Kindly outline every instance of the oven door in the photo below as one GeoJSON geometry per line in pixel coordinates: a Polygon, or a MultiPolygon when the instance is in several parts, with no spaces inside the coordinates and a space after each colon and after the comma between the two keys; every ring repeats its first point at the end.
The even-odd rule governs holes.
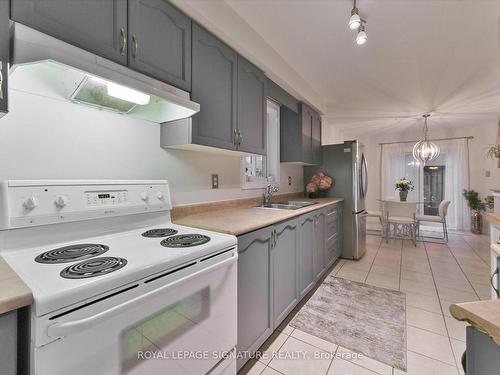
{"type": "Polygon", "coordinates": [[[222,354],[234,348],[237,342],[236,251],[231,251],[224,260],[210,259],[210,266],[196,264],[194,270],[187,266],[178,272],[182,274],[169,273],[138,282],[138,286],[129,291],[60,316],[54,316],[43,322],[35,323],[36,329],[45,333],[52,341],[45,345],[32,347],[31,360],[32,375],[70,374],[74,375],[155,374],[205,374],[222,361],[222,354]]]}

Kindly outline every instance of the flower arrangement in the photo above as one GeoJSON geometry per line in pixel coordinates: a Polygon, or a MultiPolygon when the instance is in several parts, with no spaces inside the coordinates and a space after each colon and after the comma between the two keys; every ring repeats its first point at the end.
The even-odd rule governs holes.
{"type": "Polygon", "coordinates": [[[406,177],[396,181],[395,186],[395,190],[399,190],[401,192],[406,191],[406,192],[415,190],[414,189],[414,185],[413,181],[410,180],[406,178],[406,177]]]}
{"type": "Polygon", "coordinates": [[[326,191],[333,187],[335,183],[333,178],[329,176],[322,172],[319,172],[312,176],[311,180],[306,186],[306,190],[309,194],[318,192],[319,191],[326,191]]]}

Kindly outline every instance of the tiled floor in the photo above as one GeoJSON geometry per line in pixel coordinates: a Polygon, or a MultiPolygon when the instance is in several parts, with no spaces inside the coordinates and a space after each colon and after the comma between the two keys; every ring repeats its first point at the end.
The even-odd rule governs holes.
{"type": "Polygon", "coordinates": [[[360,261],[339,260],[329,272],[333,275],[382,287],[400,290],[406,293],[407,315],[407,373],[366,357],[358,358],[346,349],[291,327],[288,323],[314,291],[309,294],[262,347],[271,358],[250,361],[239,374],[288,375],[405,375],[464,375],[459,361],[465,348],[465,324],[457,321],[449,315],[449,304],[489,298],[489,245],[487,236],[451,234],[448,245],[419,241],[416,248],[410,241],[392,240],[387,243],[376,236],[368,236],[367,253],[360,261]],[[291,358],[294,353],[297,357],[291,358]]]}

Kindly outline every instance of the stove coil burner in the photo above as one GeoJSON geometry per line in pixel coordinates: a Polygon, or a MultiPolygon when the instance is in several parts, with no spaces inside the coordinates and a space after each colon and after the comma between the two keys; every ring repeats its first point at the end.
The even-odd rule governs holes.
{"type": "Polygon", "coordinates": [[[93,277],[103,275],[118,270],[127,264],[127,259],[116,257],[97,257],[97,258],[86,260],[67,267],[61,271],[60,276],[69,279],[80,279],[93,277]]]}
{"type": "Polygon", "coordinates": [[[160,228],[158,229],[152,229],[147,231],[143,233],[142,234],[143,237],[152,238],[156,238],[165,237],[177,234],[178,232],[177,230],[169,228],[160,228]]]}
{"type": "Polygon", "coordinates": [[[180,248],[196,246],[201,245],[210,241],[210,239],[208,236],[197,234],[180,234],[182,235],[177,235],[169,237],[161,241],[161,245],[165,247],[176,248],[180,248]]]}
{"type": "Polygon", "coordinates": [[[64,263],[92,258],[102,254],[109,250],[109,246],[98,244],[76,244],[55,249],[42,253],[35,258],[35,262],[49,264],[64,263]]]}

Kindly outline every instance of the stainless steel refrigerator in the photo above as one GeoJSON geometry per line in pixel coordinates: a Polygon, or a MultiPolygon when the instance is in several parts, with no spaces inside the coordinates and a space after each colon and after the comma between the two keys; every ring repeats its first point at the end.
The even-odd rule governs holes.
{"type": "Polygon", "coordinates": [[[357,141],[347,141],[342,144],[334,145],[327,145],[322,147],[322,164],[318,166],[308,166],[304,168],[304,176],[306,185],[314,174],[321,171],[335,179],[335,186],[327,192],[327,197],[344,197],[343,208],[343,240],[342,257],[349,259],[358,259],[362,257],[366,250],[366,219],[365,198],[367,193],[368,183],[367,167],[363,145],[357,141]]]}

